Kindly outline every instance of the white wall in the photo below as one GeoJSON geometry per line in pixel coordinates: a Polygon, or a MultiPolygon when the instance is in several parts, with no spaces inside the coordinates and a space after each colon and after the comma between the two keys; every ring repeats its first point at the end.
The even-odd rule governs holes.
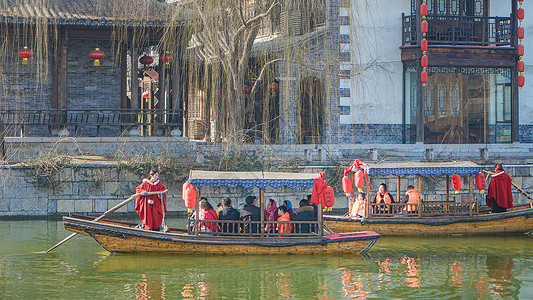
{"type": "Polygon", "coordinates": [[[402,124],[402,83],[403,69],[401,61],[401,53],[399,48],[402,44],[402,12],[410,15],[410,0],[397,0],[393,1],[387,0],[351,0],[350,32],[351,72],[350,86],[351,90],[351,98],[340,105],[347,105],[351,107],[351,116],[342,116],[341,124],[402,124]]]}
{"type": "Polygon", "coordinates": [[[522,7],[525,11],[525,17],[522,25],[525,29],[525,37],[522,42],[525,48],[525,53],[523,60],[526,65],[524,75],[526,80],[523,88],[519,88],[519,125],[533,124],[533,3],[530,1],[524,1],[522,7]]]}

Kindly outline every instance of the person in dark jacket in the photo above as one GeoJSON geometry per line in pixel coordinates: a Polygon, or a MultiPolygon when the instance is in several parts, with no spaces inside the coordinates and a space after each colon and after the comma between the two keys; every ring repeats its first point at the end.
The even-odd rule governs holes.
{"type": "MultiPolygon", "coordinates": [[[[293,221],[306,221],[311,222],[315,220],[314,213],[314,208],[309,203],[308,199],[302,199],[299,203],[300,206],[296,212],[293,221]]],[[[311,229],[314,229],[314,226],[312,226],[308,223],[295,223],[295,233],[309,233],[311,229]]]]}
{"type": "MultiPolygon", "coordinates": [[[[256,196],[247,196],[245,200],[245,206],[241,209],[240,214],[240,219],[243,221],[261,221],[261,212],[260,208],[255,205],[256,201],[256,196]]],[[[258,224],[252,224],[251,229],[251,233],[258,233],[258,224]]],[[[250,233],[250,228],[248,228],[248,224],[242,224],[243,233],[250,233]]]]}
{"type": "MultiPolygon", "coordinates": [[[[221,221],[236,220],[240,220],[240,213],[236,209],[232,207],[231,199],[227,198],[223,198],[221,202],[221,208],[222,208],[219,212],[219,220],[221,221]]],[[[227,223],[221,222],[221,232],[226,233],[234,233],[238,231],[237,223],[227,223]]]]}

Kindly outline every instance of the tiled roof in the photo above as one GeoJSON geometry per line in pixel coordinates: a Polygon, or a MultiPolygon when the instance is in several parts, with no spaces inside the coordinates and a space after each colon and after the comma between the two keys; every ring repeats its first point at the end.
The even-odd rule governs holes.
{"type": "Polygon", "coordinates": [[[55,25],[111,26],[120,25],[135,27],[139,26],[158,27],[164,26],[166,20],[171,20],[172,11],[177,5],[154,0],[0,0],[0,23],[20,23],[35,24],[45,22],[55,25]]]}

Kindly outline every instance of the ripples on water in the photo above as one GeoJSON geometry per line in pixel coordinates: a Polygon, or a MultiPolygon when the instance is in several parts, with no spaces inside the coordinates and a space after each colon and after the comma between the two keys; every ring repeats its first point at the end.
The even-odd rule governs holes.
{"type": "Polygon", "coordinates": [[[382,298],[412,299],[483,298],[511,298],[530,299],[533,294],[533,236],[496,237],[385,237],[381,238],[367,255],[317,256],[175,256],[124,254],[111,254],[104,250],[92,239],[85,236],[77,236],[49,254],[31,254],[47,249],[68,235],[59,221],[0,221],[0,292],[6,299],[19,298],[27,299],[48,298],[73,299],[103,298],[108,299],[248,299],[255,298],[271,299],[288,298],[301,299],[382,298]]]}

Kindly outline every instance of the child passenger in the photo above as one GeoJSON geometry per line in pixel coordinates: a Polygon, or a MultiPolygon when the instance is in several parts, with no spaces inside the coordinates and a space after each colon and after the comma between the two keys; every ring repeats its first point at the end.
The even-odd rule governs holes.
{"type": "MultiPolygon", "coordinates": [[[[291,221],[290,215],[287,211],[287,207],[283,205],[281,205],[278,209],[278,215],[280,215],[280,217],[276,220],[279,221],[283,221],[287,222],[291,221]]],[[[292,229],[292,224],[288,223],[284,223],[282,224],[278,224],[277,228],[277,232],[286,234],[291,233],[292,229]]]]}
{"type": "Polygon", "coordinates": [[[365,217],[365,203],[367,199],[366,198],[366,194],[362,192],[358,194],[356,199],[353,204],[351,214],[352,217],[365,217]]]}

